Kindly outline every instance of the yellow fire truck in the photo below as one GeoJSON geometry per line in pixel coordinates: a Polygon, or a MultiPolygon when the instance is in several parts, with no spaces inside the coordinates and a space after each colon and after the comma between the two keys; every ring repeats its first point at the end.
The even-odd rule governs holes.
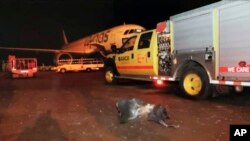
{"type": "Polygon", "coordinates": [[[105,61],[105,79],[108,84],[117,82],[117,79],[122,78],[142,80],[173,81],[178,81],[180,89],[185,96],[197,99],[204,99],[219,94],[228,93],[234,87],[237,92],[243,91],[243,87],[250,87],[250,37],[250,2],[246,1],[221,1],[206,6],[185,12],[177,15],[171,16],[169,20],[157,24],[156,30],[152,30],[141,33],[131,38],[120,48],[113,48],[113,54],[110,54],[105,61]]]}
{"type": "Polygon", "coordinates": [[[11,55],[9,55],[8,58],[6,65],[6,71],[7,75],[13,78],[26,77],[34,77],[37,72],[37,59],[35,58],[16,58],[15,56],[11,55]]]}

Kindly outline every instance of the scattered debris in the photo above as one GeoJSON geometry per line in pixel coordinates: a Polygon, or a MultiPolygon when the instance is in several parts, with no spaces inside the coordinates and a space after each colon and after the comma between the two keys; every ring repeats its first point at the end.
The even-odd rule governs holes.
{"type": "Polygon", "coordinates": [[[128,122],[137,118],[143,117],[147,117],[148,122],[149,121],[153,121],[162,125],[165,127],[168,127],[179,128],[179,125],[167,124],[166,121],[169,117],[166,108],[159,104],[155,105],[156,104],[145,103],[141,100],[133,98],[134,99],[122,99],[117,102],[116,105],[117,111],[118,109],[119,116],[118,116],[120,123],[124,123],[128,122]]]}

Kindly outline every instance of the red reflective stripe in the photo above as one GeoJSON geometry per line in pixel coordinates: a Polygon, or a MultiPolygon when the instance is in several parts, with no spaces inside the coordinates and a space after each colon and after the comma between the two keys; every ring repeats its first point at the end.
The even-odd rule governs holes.
{"type": "Polygon", "coordinates": [[[225,83],[225,81],[219,81],[220,86],[221,85],[224,85],[225,83]]]}
{"type": "MultiPolygon", "coordinates": [[[[233,81],[233,85],[236,86],[241,86],[242,85],[240,81],[233,81]]],[[[224,85],[228,82],[231,82],[229,81],[223,81],[219,80],[218,83],[220,85],[224,85]]]]}
{"type": "Polygon", "coordinates": [[[228,67],[220,67],[219,70],[219,72],[228,72],[228,67]]]}
{"type": "Polygon", "coordinates": [[[153,69],[153,66],[119,66],[116,68],[121,69],[153,69]]]}
{"type": "Polygon", "coordinates": [[[220,67],[219,70],[219,72],[224,73],[250,73],[250,67],[249,66],[241,67],[241,66],[227,67],[223,66],[225,67],[220,67]]]}
{"type": "Polygon", "coordinates": [[[235,87],[236,86],[240,86],[241,84],[241,82],[235,81],[234,82],[235,87]]]}

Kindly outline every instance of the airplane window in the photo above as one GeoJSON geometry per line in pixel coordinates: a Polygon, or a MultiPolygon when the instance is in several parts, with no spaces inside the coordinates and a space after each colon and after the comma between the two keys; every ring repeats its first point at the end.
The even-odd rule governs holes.
{"type": "Polygon", "coordinates": [[[148,48],[150,45],[151,38],[152,36],[152,32],[147,32],[149,33],[142,34],[140,38],[139,43],[138,49],[148,48]]]}
{"type": "Polygon", "coordinates": [[[124,35],[128,34],[129,30],[126,30],[124,33],[124,35]]]}
{"type": "Polygon", "coordinates": [[[129,34],[134,33],[134,30],[133,29],[129,31],[129,34]]]}

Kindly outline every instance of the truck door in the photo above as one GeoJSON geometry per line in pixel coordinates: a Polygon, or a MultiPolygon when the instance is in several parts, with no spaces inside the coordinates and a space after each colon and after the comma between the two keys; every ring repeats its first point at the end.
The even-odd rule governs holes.
{"type": "Polygon", "coordinates": [[[150,31],[142,33],[136,43],[136,45],[132,54],[133,58],[131,59],[130,66],[131,66],[127,71],[129,74],[134,75],[157,75],[157,69],[158,65],[157,58],[157,41],[156,34],[155,30],[150,30],[150,31]]]}
{"type": "Polygon", "coordinates": [[[133,50],[134,48],[135,43],[137,36],[135,36],[130,38],[129,38],[119,50],[118,54],[116,56],[115,60],[117,69],[120,74],[128,74],[128,70],[131,69],[131,62],[134,58],[133,50]]]}

